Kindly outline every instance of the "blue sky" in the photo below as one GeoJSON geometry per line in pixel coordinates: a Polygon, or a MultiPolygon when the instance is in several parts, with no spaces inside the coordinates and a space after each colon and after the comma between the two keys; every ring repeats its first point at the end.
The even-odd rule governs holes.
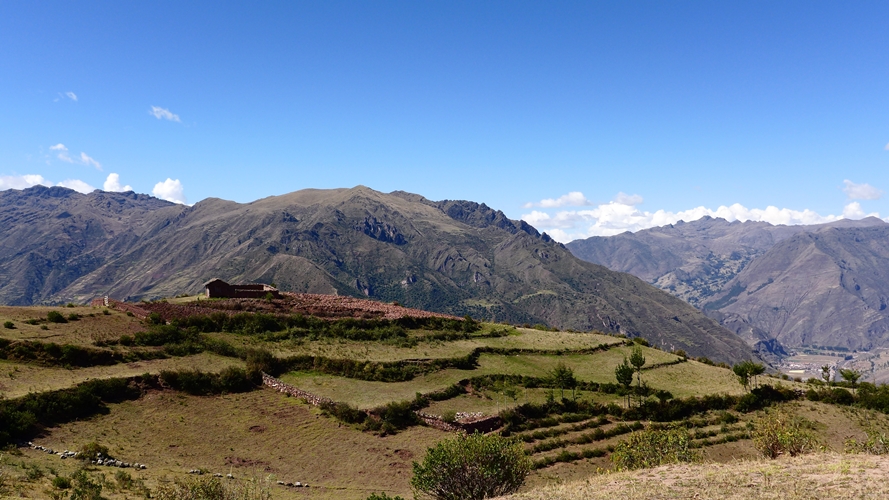
{"type": "Polygon", "coordinates": [[[785,223],[819,222],[842,216],[889,215],[889,174],[889,3],[883,2],[388,2],[0,2],[0,189],[25,187],[36,182],[86,189],[127,189],[191,203],[211,196],[243,202],[302,189],[365,185],[381,191],[406,190],[434,199],[471,199],[502,210],[512,218],[523,218],[564,241],[593,234],[611,234],[708,214],[785,223]]]}

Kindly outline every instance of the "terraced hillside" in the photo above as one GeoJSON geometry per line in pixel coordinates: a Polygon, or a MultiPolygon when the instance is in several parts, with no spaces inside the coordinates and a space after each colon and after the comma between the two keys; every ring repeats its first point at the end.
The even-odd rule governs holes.
{"type": "MultiPolygon", "coordinates": [[[[0,494],[47,498],[62,491],[52,484],[56,477],[101,482],[105,498],[129,498],[179,482],[199,481],[218,473],[228,485],[262,488],[276,498],[365,498],[373,492],[410,496],[411,464],[454,429],[483,428],[519,439],[535,465],[526,488],[579,477],[610,467],[613,448],[634,431],[680,425],[689,429],[693,446],[715,461],[753,456],[749,427],[763,407],[801,397],[792,382],[770,380],[778,389],[762,388],[748,394],[728,369],[645,346],[645,342],[596,332],[560,332],[436,316],[387,318],[326,318],[267,312],[268,301],[246,300],[229,312],[183,315],[168,302],[140,306],[175,313],[169,324],[158,313],[141,321],[118,310],[101,308],[8,308],[0,311],[0,320],[14,325],[0,330],[0,439],[32,442],[35,447],[12,448],[14,456],[0,459],[0,494]],[[146,469],[117,468],[51,455],[44,450],[79,450],[89,443],[108,447],[107,453],[122,462],[146,464],[146,469]],[[635,349],[645,357],[639,389],[617,385],[614,370],[635,349]],[[270,386],[272,377],[252,378],[251,372],[261,368],[296,389],[291,397],[270,386]],[[558,370],[571,372],[573,383],[552,377],[558,370]]],[[[806,403],[814,418],[829,414],[816,403],[806,403]]],[[[849,422],[852,416],[834,412],[837,421],[849,422]]],[[[855,426],[842,424],[846,433],[855,426]]]]}

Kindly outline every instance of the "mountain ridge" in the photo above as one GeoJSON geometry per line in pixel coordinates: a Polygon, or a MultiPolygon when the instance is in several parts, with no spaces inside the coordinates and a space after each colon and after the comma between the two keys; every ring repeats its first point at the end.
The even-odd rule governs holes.
{"type": "Polygon", "coordinates": [[[881,284],[889,277],[889,253],[882,250],[889,245],[889,224],[873,216],[859,220],[845,220],[810,226],[774,226],[761,222],[733,222],[710,218],[605,238],[592,238],[570,242],[566,246],[578,257],[636,275],[706,311],[709,315],[753,345],[768,344],[767,349],[781,349],[775,342],[788,346],[828,346],[854,350],[889,345],[889,311],[885,311],[889,288],[881,284]]]}
{"type": "MultiPolygon", "coordinates": [[[[660,346],[686,350],[690,355],[732,361],[750,357],[749,347],[690,306],[631,276],[578,260],[563,246],[522,221],[514,221],[484,204],[458,200],[431,201],[409,193],[384,194],[363,186],[348,189],[299,191],[243,204],[210,198],[190,207],[135,199],[133,223],[120,232],[98,232],[94,242],[71,241],[79,260],[43,255],[36,246],[9,259],[0,257],[4,273],[17,275],[19,286],[0,285],[0,302],[15,303],[22,283],[31,288],[31,302],[84,302],[99,294],[134,300],[197,292],[210,276],[236,281],[273,282],[286,291],[352,295],[460,316],[467,314],[485,320],[548,324],[563,329],[598,330],[645,337],[660,346]],[[51,270],[67,268],[66,280],[56,280],[51,270]]],[[[84,216],[64,227],[111,225],[106,214],[86,211],[84,216]]],[[[43,207],[44,223],[31,231],[59,231],[59,225],[47,222],[60,207],[43,207]]],[[[119,194],[70,195],[68,204],[89,206],[90,197],[127,198],[119,194]]],[[[0,192],[0,215],[17,227],[16,218],[7,213],[6,194],[0,192]]],[[[11,245],[10,230],[1,230],[0,247],[11,245]]]]}

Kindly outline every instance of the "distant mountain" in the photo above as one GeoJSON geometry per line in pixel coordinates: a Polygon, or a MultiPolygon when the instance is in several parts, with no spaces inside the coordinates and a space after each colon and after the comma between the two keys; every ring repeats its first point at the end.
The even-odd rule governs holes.
{"type": "Polygon", "coordinates": [[[189,208],[130,193],[94,193],[85,195],[61,188],[33,188],[0,192],[0,303],[15,304],[82,302],[101,294],[130,300],[199,292],[204,282],[215,276],[230,282],[255,281],[275,284],[284,291],[338,294],[365,297],[433,311],[499,321],[542,323],[565,329],[592,329],[644,336],[661,346],[685,350],[691,355],[731,361],[750,357],[750,350],[742,341],[694,308],[632,276],[581,261],[560,244],[521,221],[513,221],[485,205],[467,201],[430,201],[418,195],[401,192],[385,194],[360,186],[352,189],[306,190],[244,204],[209,198],[189,208]]]}
{"type": "Polygon", "coordinates": [[[774,341],[787,346],[831,346],[860,349],[889,345],[889,312],[885,307],[889,294],[889,251],[889,224],[873,217],[855,221],[843,220],[828,224],[807,226],[775,226],[761,222],[732,222],[706,217],[700,220],[604,238],[592,238],[570,242],[567,246],[578,257],[620,271],[631,273],[705,310],[752,345],[766,343],[765,349],[781,349],[774,341]]]}

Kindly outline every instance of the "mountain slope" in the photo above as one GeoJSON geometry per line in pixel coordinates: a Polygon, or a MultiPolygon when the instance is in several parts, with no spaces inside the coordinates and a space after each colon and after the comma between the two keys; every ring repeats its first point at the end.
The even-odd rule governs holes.
{"type": "Polygon", "coordinates": [[[754,325],[785,345],[798,346],[811,345],[863,349],[889,345],[889,280],[889,227],[877,226],[858,228],[824,228],[815,232],[798,234],[777,244],[742,271],[704,305],[705,309],[717,310],[723,317],[754,325]]]}
{"type": "Polygon", "coordinates": [[[885,309],[889,288],[883,285],[889,277],[889,253],[883,251],[889,241],[889,225],[879,219],[843,220],[828,224],[808,226],[775,226],[760,222],[732,222],[706,217],[700,220],[604,238],[593,238],[571,242],[567,246],[575,255],[620,271],[629,272],[706,310],[709,315],[753,345],[759,344],[766,350],[780,350],[780,344],[792,346],[812,345],[845,347],[855,349],[889,345],[885,327],[889,312],[885,309]]]}
{"type": "MultiPolygon", "coordinates": [[[[171,206],[138,209],[146,213],[125,234],[104,235],[101,244],[83,243],[85,256],[95,262],[75,279],[31,296],[33,302],[83,301],[102,294],[131,299],[148,298],[200,291],[203,282],[215,276],[232,282],[251,281],[273,282],[286,291],[344,294],[397,302],[412,307],[459,315],[469,314],[485,320],[543,323],[565,329],[594,329],[644,336],[662,346],[729,361],[749,357],[749,350],[743,342],[691,307],[632,276],[580,261],[561,245],[522,222],[513,221],[484,205],[465,201],[430,201],[420,196],[401,192],[383,194],[361,186],[352,189],[306,190],[242,204],[215,199],[204,200],[192,207],[171,206]]],[[[68,196],[94,198],[96,194],[68,196]]]]}

